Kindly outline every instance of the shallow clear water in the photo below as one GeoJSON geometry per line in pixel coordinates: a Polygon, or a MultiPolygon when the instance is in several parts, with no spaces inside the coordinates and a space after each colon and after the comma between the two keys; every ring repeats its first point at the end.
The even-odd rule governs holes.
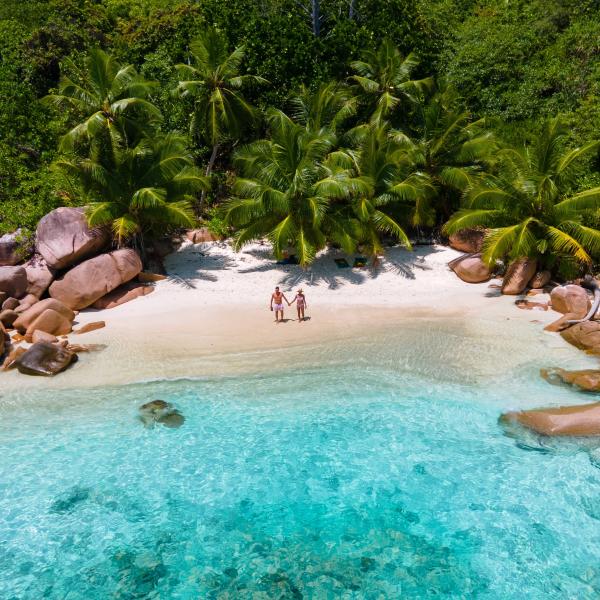
{"type": "Polygon", "coordinates": [[[113,388],[11,393],[0,399],[0,598],[92,600],[110,598],[319,598],[596,598],[600,593],[600,471],[595,465],[593,444],[549,443],[531,436],[509,437],[496,422],[505,407],[549,401],[560,403],[582,402],[582,395],[549,385],[537,378],[538,358],[523,362],[518,370],[490,377],[491,369],[465,372],[459,360],[439,340],[439,331],[422,346],[357,344],[350,358],[314,367],[228,378],[150,383],[113,388]],[[155,397],[173,402],[187,419],[180,429],[145,428],[137,418],[137,406],[155,397]]]}

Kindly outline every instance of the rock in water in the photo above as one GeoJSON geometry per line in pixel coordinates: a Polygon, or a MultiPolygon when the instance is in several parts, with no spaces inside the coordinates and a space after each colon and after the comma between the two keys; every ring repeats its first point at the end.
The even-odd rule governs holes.
{"type": "Polygon", "coordinates": [[[491,277],[491,271],[481,258],[481,256],[474,256],[465,258],[453,266],[453,269],[457,276],[462,280],[469,283],[480,283],[488,281],[491,277]]]}
{"type": "Polygon", "coordinates": [[[25,268],[21,266],[2,266],[0,269],[0,291],[6,292],[7,296],[17,298],[21,298],[25,295],[27,287],[27,274],[25,268]]]}
{"type": "Polygon", "coordinates": [[[26,331],[30,326],[45,310],[50,309],[62,315],[67,320],[72,322],[75,317],[75,313],[61,302],[51,298],[47,298],[35,304],[22,313],[14,323],[14,327],[22,333],[26,331]]]}
{"type": "Polygon", "coordinates": [[[501,417],[501,422],[517,422],[526,427],[541,434],[551,436],[593,436],[600,435],[600,402],[590,404],[507,413],[501,417]]]}
{"type": "Polygon", "coordinates": [[[554,368],[550,369],[541,369],[541,376],[550,383],[555,384],[566,383],[577,387],[585,391],[597,392],[600,391],[600,370],[591,369],[585,370],[578,370],[570,371],[559,368],[554,368]]]}
{"type": "Polygon", "coordinates": [[[587,291],[582,287],[578,285],[569,284],[562,286],[557,286],[551,291],[550,298],[552,309],[563,314],[572,314],[574,319],[580,319],[584,317],[591,307],[591,301],[587,291]]]}
{"type": "Polygon", "coordinates": [[[41,219],[38,225],[36,235],[36,250],[45,260],[48,266],[53,269],[64,269],[98,252],[107,244],[109,237],[107,232],[103,230],[91,230],[88,226],[83,208],[60,207],[50,212],[41,219]]]}
{"type": "Polygon", "coordinates": [[[465,229],[449,236],[449,244],[452,248],[465,253],[476,253],[481,252],[484,238],[485,236],[485,231],[478,229],[465,229]]]}
{"type": "Polygon", "coordinates": [[[76,355],[63,347],[45,342],[38,342],[33,345],[15,361],[18,369],[21,373],[31,375],[52,376],[66,369],[70,364],[76,360],[76,355]]]}
{"type": "Polygon", "coordinates": [[[59,300],[72,309],[77,310],[85,308],[91,305],[97,300],[135,277],[142,270],[142,263],[136,252],[130,249],[121,249],[101,255],[83,262],[75,267],[53,282],[49,289],[50,296],[59,300]]]}
{"type": "Polygon", "coordinates": [[[173,405],[162,400],[154,400],[139,407],[139,414],[140,418],[146,427],[152,427],[156,423],[160,423],[169,428],[178,428],[184,423],[185,419],[173,405]]]}
{"type": "Polygon", "coordinates": [[[584,322],[575,324],[565,330],[561,331],[561,335],[566,341],[580,349],[596,354],[600,354],[600,322],[594,321],[586,321],[584,322]]]}
{"type": "Polygon", "coordinates": [[[128,283],[114,290],[108,294],[97,300],[93,303],[92,307],[96,309],[108,309],[113,308],[142,296],[145,296],[153,292],[155,288],[152,286],[132,283],[128,283]]]}
{"type": "Polygon", "coordinates": [[[530,281],[536,273],[537,263],[536,259],[522,258],[512,262],[509,266],[503,280],[502,287],[502,293],[508,295],[516,295],[522,293],[525,289],[530,281]]]}

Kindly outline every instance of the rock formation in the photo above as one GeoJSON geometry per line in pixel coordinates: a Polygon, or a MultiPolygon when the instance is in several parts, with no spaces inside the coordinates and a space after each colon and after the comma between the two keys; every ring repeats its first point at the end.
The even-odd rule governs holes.
{"type": "Polygon", "coordinates": [[[512,262],[509,266],[504,277],[501,290],[503,294],[510,295],[517,295],[522,293],[536,273],[537,263],[536,259],[522,258],[512,262]]]}
{"type": "Polygon", "coordinates": [[[468,283],[480,283],[488,281],[492,275],[491,271],[481,258],[480,253],[472,256],[467,256],[459,261],[453,261],[449,264],[458,277],[462,280],[468,283]]]}
{"type": "Polygon", "coordinates": [[[25,295],[27,288],[27,273],[23,266],[0,266],[0,291],[4,292],[9,296],[16,298],[21,298],[25,295]]]}
{"type": "Polygon", "coordinates": [[[61,301],[72,309],[82,309],[91,305],[97,300],[118,287],[134,278],[142,270],[142,263],[136,252],[130,249],[121,249],[88,259],[70,270],[52,283],[49,289],[50,296],[61,301]]]}
{"type": "Polygon", "coordinates": [[[541,376],[549,382],[555,385],[562,383],[572,385],[582,390],[592,392],[600,392],[600,370],[594,369],[568,371],[560,368],[541,369],[541,376]]]}
{"type": "Polygon", "coordinates": [[[485,235],[485,231],[480,229],[465,229],[449,236],[449,245],[454,249],[466,253],[476,253],[481,252],[485,235]]]}
{"type": "Polygon", "coordinates": [[[76,355],[72,352],[61,346],[44,342],[39,342],[34,344],[15,361],[17,369],[22,373],[30,375],[51,376],[61,372],[77,359],[76,355]]]}

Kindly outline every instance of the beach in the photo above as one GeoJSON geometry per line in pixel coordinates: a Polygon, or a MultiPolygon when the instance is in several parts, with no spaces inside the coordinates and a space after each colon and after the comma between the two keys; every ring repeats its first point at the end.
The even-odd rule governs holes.
{"type": "MultiPolygon", "coordinates": [[[[391,247],[377,268],[338,268],[334,259],[345,256],[332,250],[321,254],[309,269],[276,263],[267,245],[253,244],[236,254],[228,243],[215,242],[200,244],[185,243],[165,260],[167,279],[156,283],[153,293],[112,309],[99,311],[87,309],[78,314],[75,327],[102,320],[106,327],[81,335],[70,334],[71,343],[104,345],[102,350],[80,354],[79,362],[56,378],[25,378],[15,370],[2,375],[5,390],[26,387],[84,387],[186,377],[220,376],[290,368],[295,364],[309,366],[330,360],[332,351],[342,360],[345,347],[395,331],[416,338],[409,343],[419,345],[419,326],[440,327],[440,333],[455,334],[454,346],[464,348],[461,359],[468,368],[492,372],[498,366],[498,353],[503,357],[505,369],[517,368],[525,357],[557,356],[566,364],[586,364],[590,361],[555,334],[543,333],[543,326],[559,316],[552,311],[518,310],[514,297],[499,294],[500,279],[477,285],[464,283],[453,274],[446,264],[460,253],[444,246],[417,246],[413,252],[391,247]],[[308,302],[307,322],[298,323],[295,306],[285,308],[286,323],[274,324],[274,314],[269,309],[270,295],[277,284],[291,301],[299,288],[303,288],[308,302]],[[481,347],[479,353],[472,353],[473,347],[481,347]]],[[[547,295],[534,298],[544,301],[547,295]]]]}

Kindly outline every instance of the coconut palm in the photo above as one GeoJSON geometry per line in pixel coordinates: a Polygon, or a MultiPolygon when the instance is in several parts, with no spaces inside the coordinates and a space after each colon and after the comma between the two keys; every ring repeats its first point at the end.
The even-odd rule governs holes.
{"type": "Polygon", "coordinates": [[[90,226],[111,226],[117,246],[132,242],[143,251],[144,235],[154,233],[163,233],[167,227],[192,226],[194,221],[190,201],[194,194],[208,187],[207,179],[193,164],[193,159],[186,149],[185,138],[174,134],[169,134],[161,137],[143,139],[134,147],[121,149],[109,162],[102,153],[93,153],[87,158],[78,157],[61,159],[55,163],[57,169],[72,181],[76,181],[83,198],[87,203],[87,213],[90,226]]]}
{"type": "Polygon", "coordinates": [[[504,163],[499,175],[486,177],[466,193],[464,207],[455,213],[445,225],[445,231],[449,234],[471,227],[490,228],[484,240],[483,258],[490,264],[499,259],[536,258],[547,267],[552,267],[557,260],[575,261],[581,265],[591,265],[590,253],[600,253],[600,231],[585,225],[585,211],[600,209],[600,187],[572,193],[577,162],[600,146],[598,142],[592,142],[580,148],[565,150],[564,143],[568,130],[559,117],[546,122],[533,145],[522,150],[508,149],[499,153],[504,163]]]}
{"type": "Polygon", "coordinates": [[[353,61],[350,66],[357,73],[349,78],[357,85],[359,94],[369,105],[371,112],[371,121],[378,123],[389,119],[393,112],[403,104],[413,106],[422,95],[433,86],[432,78],[416,80],[411,79],[411,75],[420,62],[415,54],[410,52],[405,58],[389,39],[385,39],[376,51],[368,51],[362,61],[353,61]]]}
{"type": "Polygon", "coordinates": [[[447,220],[450,216],[451,212],[456,206],[460,193],[475,185],[478,180],[491,167],[498,145],[492,133],[486,129],[484,119],[473,121],[469,113],[461,105],[456,91],[450,86],[441,89],[416,112],[418,116],[409,136],[398,130],[394,135],[395,140],[406,152],[405,158],[409,165],[414,165],[428,175],[439,192],[431,198],[434,204],[427,206],[423,203],[421,224],[431,226],[435,225],[436,209],[440,210],[447,220]]]}
{"type": "Polygon", "coordinates": [[[61,75],[58,92],[42,98],[45,104],[69,111],[82,120],[61,138],[61,149],[67,151],[71,150],[81,141],[104,146],[106,151],[118,152],[122,146],[135,146],[142,136],[148,134],[161,117],[160,110],[148,100],[148,96],[157,84],[143,78],[132,65],[120,65],[113,56],[99,49],[92,49],[84,60],[85,69],[81,70],[71,60],[66,62],[64,71],[73,76],[61,75]]]}
{"type": "Polygon", "coordinates": [[[210,144],[212,151],[206,170],[206,176],[211,173],[221,145],[226,141],[238,139],[246,127],[256,121],[258,114],[257,110],[245,100],[241,92],[244,87],[254,83],[266,83],[265,79],[259,76],[239,73],[244,54],[244,47],[240,46],[230,53],[227,48],[226,37],[216,29],[210,28],[205,31],[190,44],[190,64],[177,64],[176,69],[180,79],[176,91],[183,97],[191,97],[194,101],[194,110],[190,125],[191,135],[210,144]]]}
{"type": "Polygon", "coordinates": [[[326,129],[337,133],[347,121],[351,117],[356,113],[358,99],[352,93],[348,86],[333,81],[328,83],[323,83],[314,91],[305,86],[301,87],[297,95],[292,98],[290,102],[292,109],[291,114],[295,121],[303,125],[309,130],[316,132],[326,129]]]}
{"type": "Polygon", "coordinates": [[[421,205],[428,203],[436,191],[427,175],[417,170],[404,159],[402,150],[394,140],[387,125],[372,125],[361,132],[360,141],[356,149],[331,155],[326,164],[330,169],[331,175],[316,184],[317,192],[331,198],[345,198],[348,202],[340,219],[351,224],[352,235],[363,251],[375,256],[383,252],[382,235],[390,236],[410,249],[411,245],[408,236],[399,221],[411,219],[413,225],[418,225],[422,210],[421,205]],[[332,163],[341,168],[332,169],[332,163]]]}
{"type": "Polygon", "coordinates": [[[342,225],[336,222],[331,213],[331,199],[328,194],[320,193],[318,183],[330,174],[325,165],[325,161],[336,142],[335,136],[329,131],[309,131],[280,111],[271,109],[267,114],[270,135],[269,139],[257,141],[238,150],[234,157],[234,163],[242,176],[233,184],[235,197],[226,206],[226,222],[238,228],[233,242],[237,250],[254,240],[266,237],[272,242],[275,255],[280,258],[288,246],[294,246],[300,264],[305,267],[312,262],[317,251],[323,248],[329,237],[348,248],[353,248],[353,241],[342,225]]]}

